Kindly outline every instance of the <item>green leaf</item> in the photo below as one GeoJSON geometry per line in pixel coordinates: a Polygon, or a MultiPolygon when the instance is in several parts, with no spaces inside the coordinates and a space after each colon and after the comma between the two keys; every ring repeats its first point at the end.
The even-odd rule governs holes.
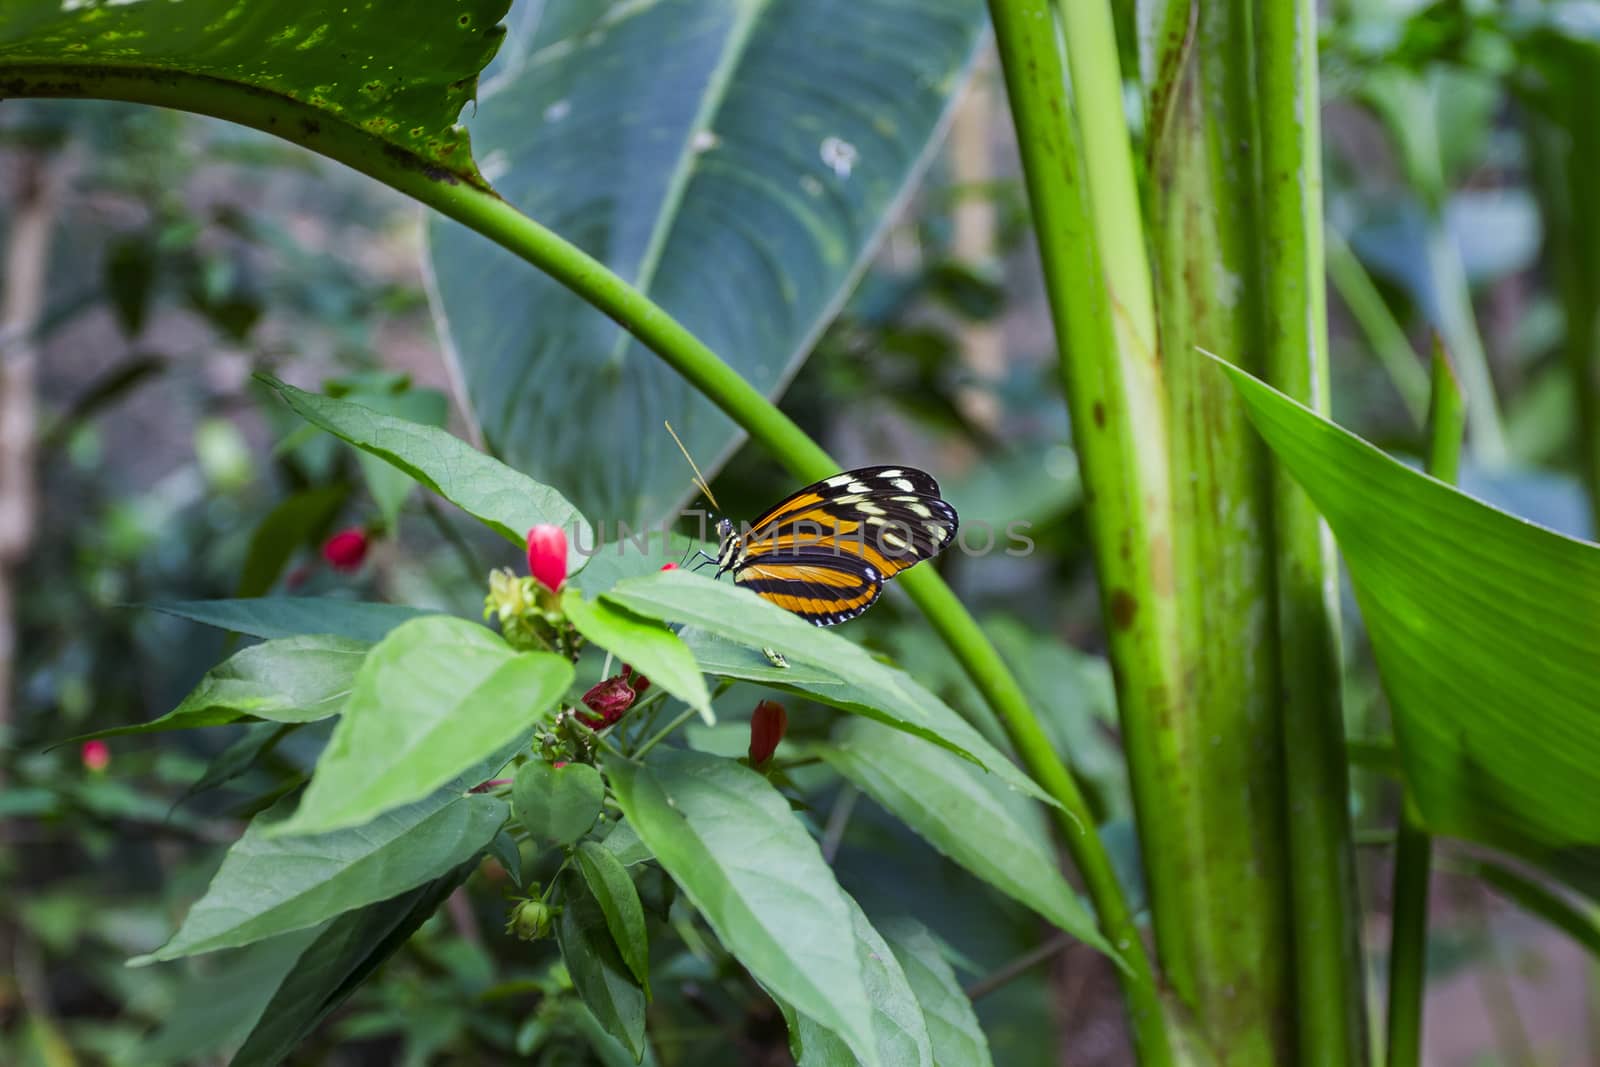
{"type": "Polygon", "coordinates": [[[95,95],[97,86],[118,78],[160,79],[168,87],[188,84],[177,75],[193,75],[197,97],[205,91],[247,95],[258,103],[261,128],[313,144],[335,125],[374,142],[374,148],[440,180],[483,185],[457,117],[476,92],[477,76],[499,47],[508,0],[470,0],[446,5],[430,0],[400,0],[352,5],[335,17],[320,8],[291,4],[238,4],[233,0],[185,0],[179,15],[163,4],[64,4],[50,0],[9,0],[0,19],[0,79],[10,96],[51,95],[95,95]]]}
{"type": "MultiPolygon", "coordinates": [[[[882,1064],[933,1067],[934,1061],[930,1038],[922,1009],[899,960],[853,899],[846,896],[859,961],[871,1010],[877,1050],[882,1064]]],[[[854,1067],[857,1061],[840,1036],[802,1014],[793,1023],[793,1038],[800,1047],[799,1067],[854,1067]]]]}
{"type": "Polygon", "coordinates": [[[594,545],[595,535],[584,518],[555,490],[528,477],[485,454],[443,430],[379,413],[361,404],[306,392],[264,375],[261,379],[279,392],[290,407],[307,420],[351,444],[394,465],[424,486],[443,496],[516,545],[524,545],[528,529],[539,524],[554,524],[567,531],[569,571],[577,571],[586,559],[579,551],[580,544],[594,545]]]}
{"type": "Polygon", "coordinates": [[[205,1061],[205,1055],[241,1044],[259,1021],[277,988],[291,972],[302,955],[323,931],[318,926],[268,939],[229,953],[214,968],[187,976],[172,995],[174,1009],[140,1045],[132,1062],[158,1064],[205,1061]]]}
{"type": "Polygon", "coordinates": [[[242,728],[238,737],[211,760],[201,777],[191,784],[174,804],[174,809],[193,797],[234,780],[247,771],[297,726],[271,722],[248,724],[242,728]]]}
{"type": "Polygon", "coordinates": [[[336,714],[351,690],[356,673],[371,646],[364,642],[329,636],[305,636],[268,641],[240,651],[211,670],[177,708],[150,722],[104,730],[70,740],[157,732],[231,723],[241,720],[267,720],[280,723],[312,722],[336,714]]]}
{"type": "Polygon", "coordinates": [[[597,842],[585,841],[577,848],[576,855],[580,871],[604,914],[606,925],[624,962],[649,997],[648,939],[643,910],[637,891],[621,860],[613,853],[597,842]]]}
{"type": "Polygon", "coordinates": [[[1477,878],[1529,913],[1538,917],[1567,935],[1593,955],[1600,959],[1600,907],[1591,901],[1580,905],[1553,891],[1549,887],[1519,871],[1500,863],[1453,857],[1445,864],[1449,869],[1477,878]]]}
{"type": "Polygon", "coordinates": [[[236,598],[256,598],[271,589],[296,550],[312,542],[325,533],[349,494],[347,486],[337,484],[306,490],[288,497],[271,510],[253,532],[235,591],[236,598]]]}
{"type": "Polygon", "coordinates": [[[881,1064],[848,902],[816,844],[784,799],[763,777],[733,761],[685,750],[658,751],[649,765],[607,758],[607,774],[625,815],[665,869],[704,916],[721,942],[771,993],[842,1037],[864,1065],[881,1064]]]}
{"type": "Polygon", "coordinates": [[[509,832],[502,829],[490,843],[488,851],[507,873],[515,886],[520,889],[524,888],[522,857],[517,841],[509,832]]]}
{"type": "Polygon", "coordinates": [[[517,737],[548,715],[574,678],[570,662],[551,653],[517,653],[484,627],[453,617],[433,616],[402,623],[371,651],[356,677],[355,687],[294,817],[276,828],[276,834],[303,835],[359,825],[390,809],[421,798],[517,737]]]}
{"type": "Polygon", "coordinates": [[[261,598],[151,603],[153,610],[242,634],[267,639],[282,638],[308,634],[328,634],[368,642],[378,642],[392,629],[407,621],[437,613],[408,606],[361,602],[332,598],[310,598],[265,597],[261,598]]]}
{"type": "MultiPolygon", "coordinates": [[[[504,164],[495,186],[512,205],[597,256],[728,360],[740,376],[769,395],[782,389],[853,286],[901,198],[916,178],[986,27],[984,7],[972,0],[774,0],[660,0],[650,3],[549,0],[523,54],[467,118],[480,151],[504,164]],[[628,163],[599,169],[593,164],[599,144],[628,163]]],[[[496,453],[536,477],[567,488],[586,513],[633,522],[670,516],[691,488],[681,458],[661,427],[668,418],[701,464],[728,456],[742,436],[728,417],[597,310],[476,235],[440,220],[429,240],[440,298],[475,413],[496,453]],[[583,411],[592,432],[574,432],[567,413],[583,411]]]]}
{"type": "Polygon", "coordinates": [[[604,798],[604,783],[598,770],[589,764],[574,763],[558,768],[540,759],[533,759],[518,768],[513,785],[513,806],[517,817],[537,843],[544,845],[569,845],[586,834],[600,815],[604,798]]]}
{"type": "Polygon", "coordinates": [[[580,997],[606,1031],[625,1044],[637,1063],[643,1059],[646,995],[623,962],[607,926],[607,921],[600,905],[582,879],[570,870],[561,877],[562,910],[556,921],[556,935],[567,970],[580,997]]]}
{"type": "Polygon", "coordinates": [[[462,796],[465,785],[459,782],[425,799],[379,816],[365,827],[291,839],[275,833],[293,804],[287,797],[253,821],[242,837],[231,847],[203,897],[193,905],[177,933],[160,949],[131,961],[142,964],[238,946],[315,925],[349,910],[389,898],[442,875],[485,848],[509,815],[504,801],[485,794],[462,796]]]}
{"type": "Polygon", "coordinates": [[[669,693],[697,710],[708,725],[714,725],[716,721],[704,679],[693,655],[676,634],[653,620],[640,617],[626,610],[599,600],[587,602],[576,588],[569,588],[563,596],[562,605],[567,618],[585,638],[608,651],[669,693]]]}
{"type": "MultiPolygon", "coordinates": [[[[345,394],[351,400],[380,413],[421,425],[444,427],[448,416],[448,402],[444,394],[432,389],[408,389],[398,392],[378,392],[358,390],[345,394]]],[[[367,486],[387,526],[394,527],[402,506],[416,483],[408,474],[369,452],[361,451],[356,454],[367,486]]]]}
{"type": "Polygon", "coordinates": [[[328,1014],[341,1004],[381,963],[398,950],[450,894],[463,883],[476,867],[475,859],[428,883],[388,900],[346,913],[328,923],[278,988],[246,1042],[230,1062],[230,1067],[269,1067],[282,1061],[328,1014]]]}
{"type": "Polygon", "coordinates": [[[1062,875],[1049,839],[1019,816],[1014,804],[1022,799],[1005,793],[997,780],[950,753],[911,736],[864,719],[844,719],[834,726],[831,742],[810,746],[833,768],[962,867],[1040,914],[1056,927],[1109,954],[1110,950],[1090,913],[1062,875]]]}
{"type": "Polygon", "coordinates": [[[1229,373],[1264,439],[1328,520],[1348,567],[1392,710],[1397,743],[1408,787],[1430,830],[1504,848],[1571,880],[1593,895],[1600,887],[1600,695],[1596,650],[1600,648],[1600,550],[1495,510],[1405,465],[1244,374],[1219,363],[1229,373]]]}
{"type": "Polygon", "coordinates": [[[602,847],[613,854],[624,867],[632,867],[649,861],[654,858],[653,854],[639,837],[632,824],[624,821],[617,823],[601,842],[602,847]]]}
{"type": "Polygon", "coordinates": [[[1012,788],[1048,802],[1042,790],[952,710],[907,675],[879,661],[848,640],[809,623],[736,586],[676,570],[623,581],[600,599],[653,619],[688,624],[740,647],[711,642],[685,631],[684,638],[705,671],[799,691],[835,707],[861,714],[944,746],[995,773],[1012,788]],[[775,669],[759,649],[771,647],[786,655],[790,669],[775,669]]]}
{"type": "Polygon", "coordinates": [[[900,965],[920,1005],[930,1038],[935,1067],[988,1067],[992,1062],[986,1036],[979,1023],[972,1005],[932,935],[921,924],[910,918],[899,917],[876,924],[900,965]]]}

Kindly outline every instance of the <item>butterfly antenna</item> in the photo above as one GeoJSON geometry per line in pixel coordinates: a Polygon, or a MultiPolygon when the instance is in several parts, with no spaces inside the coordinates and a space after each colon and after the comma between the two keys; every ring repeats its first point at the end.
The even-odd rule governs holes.
{"type": "Polygon", "coordinates": [[[695,475],[695,483],[702,491],[715,508],[721,510],[706,481],[681,440],[668,421],[664,421],[664,425],[689,464],[695,475]]]}

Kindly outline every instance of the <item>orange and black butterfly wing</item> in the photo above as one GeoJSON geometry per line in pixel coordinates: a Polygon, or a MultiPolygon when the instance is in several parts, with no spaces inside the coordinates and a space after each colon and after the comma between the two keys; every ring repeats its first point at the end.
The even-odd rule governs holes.
{"type": "Polygon", "coordinates": [[[871,566],[881,579],[889,579],[900,571],[939,553],[955,538],[959,522],[955,509],[941,497],[938,483],[927,473],[904,466],[883,465],[846,471],[802,489],[757,518],[744,541],[750,562],[768,554],[792,552],[821,553],[837,558],[853,558],[871,566]]]}
{"type": "Polygon", "coordinates": [[[838,556],[826,551],[786,551],[763,554],[738,567],[734,573],[735,584],[756,593],[770,602],[819,626],[833,625],[858,616],[869,608],[883,592],[883,579],[871,565],[853,556],[838,556]]]}

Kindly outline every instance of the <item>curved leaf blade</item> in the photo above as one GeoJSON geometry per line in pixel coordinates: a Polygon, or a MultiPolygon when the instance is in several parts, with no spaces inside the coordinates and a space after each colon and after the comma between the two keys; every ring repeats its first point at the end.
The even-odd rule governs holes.
{"type": "Polygon", "coordinates": [[[618,856],[597,842],[587,841],[580,844],[575,854],[580,871],[604,914],[606,925],[622,958],[649,997],[648,939],[643,908],[635,886],[618,856]]]}
{"type": "MultiPolygon", "coordinates": [[[[694,332],[759,390],[781,391],[849,291],[899,199],[917,174],[987,25],[977,0],[652,0],[549,0],[522,66],[498,80],[468,122],[500,192],[509,202],[597,257],[694,332]],[[618,165],[595,168],[597,151],[618,165]]],[[[689,489],[680,458],[660,433],[668,418],[701,463],[728,455],[743,436],[730,419],[598,311],[460,227],[439,220],[430,237],[439,299],[479,422],[497,453],[535,477],[562,485],[589,514],[637,523],[669,516],[689,489]],[[627,428],[604,436],[570,433],[563,415],[584,410],[596,426],[627,428]]]]}
{"type": "Polygon", "coordinates": [[[9,81],[8,96],[28,96],[33,79],[92,79],[118,70],[147,77],[183,71],[300,107],[283,111],[283,134],[316,132],[290,128],[290,122],[343,124],[378,139],[390,151],[443,178],[483,185],[457,117],[476,93],[477,76],[499,47],[509,0],[472,0],[446,5],[430,0],[396,0],[348,5],[336,17],[315,6],[209,0],[186,0],[182,3],[63,4],[57,0],[9,0],[0,19],[0,83],[9,81]]]}
{"type": "Polygon", "coordinates": [[[643,1059],[646,994],[623,961],[609,931],[606,915],[587,882],[570,870],[561,876],[562,907],[554,928],[564,963],[582,1000],[605,1030],[625,1045],[637,1063],[643,1059]]]}
{"type": "Polygon", "coordinates": [[[665,750],[644,765],[608,757],[607,773],[628,822],[706,919],[720,940],[772,994],[842,1037],[863,1064],[878,1067],[880,1060],[848,903],[818,847],[782,797],[764,778],[732,761],[687,750],[665,750]]]}
{"type": "Polygon", "coordinates": [[[1062,930],[1108,954],[1112,954],[1090,913],[1061,873],[1049,840],[1020,819],[996,779],[950,753],[909,735],[865,719],[846,719],[835,725],[831,740],[808,748],[955,863],[1030,908],[1062,930]]]}
{"type": "Polygon", "coordinates": [[[1430,829],[1498,846],[1544,866],[1593,893],[1600,887],[1600,690],[1600,547],[1557,534],[1492,508],[1401,463],[1238,370],[1219,364],[1230,375],[1260,433],[1328,520],[1349,568],[1393,711],[1397,742],[1409,789],[1430,829]]]}
{"type": "Polygon", "coordinates": [[[264,597],[256,598],[151,603],[149,607],[156,611],[245,635],[266,639],[323,634],[376,643],[397,626],[412,619],[437,613],[428,610],[399,605],[314,597],[264,597]]]}
{"type": "Polygon", "coordinates": [[[256,820],[231,848],[204,895],[191,908],[178,932],[159,950],[131,961],[140,964],[230,948],[316,925],[345,912],[392,897],[449,872],[484,848],[507,820],[508,807],[500,798],[441,790],[421,801],[383,814],[364,827],[287,840],[271,831],[286,818],[293,801],[281,800],[256,820]]]}
{"type": "Polygon", "coordinates": [[[988,1067],[992,1063],[987,1038],[979,1023],[972,1005],[933,937],[920,923],[904,916],[876,924],[899,963],[921,1007],[929,1034],[936,1067],[988,1067]]]}
{"type": "Polygon", "coordinates": [[[355,686],[294,816],[274,828],[273,834],[304,835],[359,825],[390,809],[419,799],[522,735],[549,713],[574,678],[571,663],[551,653],[516,653],[485,627],[452,617],[431,616],[403,623],[373,649],[357,674],[355,686]]]}
{"type": "Polygon", "coordinates": [[[521,547],[530,528],[539,524],[556,525],[567,531],[569,571],[577,571],[586,560],[578,546],[594,543],[594,535],[585,519],[559,492],[524,475],[476,449],[442,429],[379,412],[361,404],[304,391],[262,374],[261,380],[276,389],[290,407],[307,420],[352,445],[395,466],[521,547]]]}
{"type": "Polygon", "coordinates": [[[647,617],[690,625],[703,632],[684,635],[704,671],[799,691],[825,703],[866,716],[936,743],[996,774],[1013,789],[1050,802],[1042,790],[951,709],[906,674],[880,662],[852,642],[809,623],[736,586],[676,570],[622,581],[600,599],[647,617]],[[774,667],[759,650],[765,647],[776,649],[790,661],[787,669],[774,667]],[[707,641],[706,633],[723,641],[707,641]]]}

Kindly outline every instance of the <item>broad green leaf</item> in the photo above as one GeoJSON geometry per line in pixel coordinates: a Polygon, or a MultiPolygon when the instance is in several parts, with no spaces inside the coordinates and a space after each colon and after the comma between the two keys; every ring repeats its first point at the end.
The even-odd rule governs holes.
{"type": "Polygon", "coordinates": [[[211,670],[175,710],[147,723],[114,728],[72,740],[154,732],[224,724],[245,720],[267,720],[280,723],[311,722],[336,714],[351,690],[355,675],[371,646],[365,642],[330,636],[306,636],[270,640],[240,651],[211,670]]]}
{"type": "MultiPolygon", "coordinates": [[[[885,1065],[905,1065],[909,1067],[934,1067],[932,1046],[922,1008],[897,957],[852,898],[846,896],[855,942],[868,997],[880,1061],[885,1065]]],[[[857,1061],[840,1036],[802,1014],[793,1023],[792,1043],[800,1045],[799,1067],[854,1067],[857,1061]]]]}
{"type": "Polygon", "coordinates": [[[624,867],[632,867],[649,861],[654,858],[650,850],[639,837],[637,832],[630,823],[624,821],[616,824],[601,842],[602,847],[613,854],[624,867]]]}
{"type": "Polygon", "coordinates": [[[842,719],[834,728],[830,742],[809,746],[832,767],[960,866],[1042,915],[1056,927],[1101,950],[1110,952],[1093,918],[1061,873],[1051,844],[1018,816],[998,780],[958,757],[920,739],[865,719],[842,719]]]}
{"type": "Polygon", "coordinates": [[[647,617],[688,624],[743,648],[732,648],[696,637],[687,641],[705,671],[799,691],[831,705],[866,716],[937,743],[991,771],[1016,790],[1047,800],[1041,790],[965,721],[909,676],[879,661],[848,640],[809,623],[736,586],[677,571],[626,580],[600,598],[647,617]],[[790,669],[775,669],[759,649],[771,647],[786,655],[790,669]]]}
{"type": "Polygon", "coordinates": [[[293,724],[286,725],[270,722],[263,722],[245,725],[237,738],[213,758],[200,778],[191,784],[174,804],[175,809],[194,796],[228,783],[241,776],[297,727],[293,724]]]}
{"type": "Polygon", "coordinates": [[[57,0],[8,0],[0,17],[0,80],[9,96],[105,96],[141,99],[123,81],[167,88],[158,98],[171,106],[185,106],[180,90],[190,89],[189,109],[224,114],[243,111],[259,128],[317,146],[334,126],[373,142],[372,148],[440,181],[484,184],[472,161],[466,133],[456,124],[463,107],[475,96],[478,73],[498,50],[509,0],[469,0],[445,5],[432,0],[399,0],[352,4],[335,12],[315,6],[223,0],[185,0],[181,3],[62,3],[57,0]],[[224,106],[239,99],[251,100],[253,108],[224,106]]]}
{"type": "Polygon", "coordinates": [[[852,930],[850,905],[814,841],[783,798],[762,776],[730,760],[685,750],[668,750],[657,753],[647,765],[607,758],[608,777],[626,817],[663,866],[705,918],[724,946],[775,996],[842,1037],[863,1064],[880,1065],[866,985],[852,930]]]}
{"type": "Polygon", "coordinates": [[[513,805],[516,816],[539,845],[570,845],[588,832],[601,812],[604,796],[604,783],[598,770],[589,764],[571,763],[558,768],[540,759],[533,759],[518,768],[513,785],[513,805]]]}
{"type": "Polygon", "coordinates": [[[904,916],[876,924],[900,965],[921,1007],[928,1031],[936,1067],[987,1067],[992,1062],[986,1036],[980,1026],[972,1005],[932,935],[919,923],[904,916]]]}
{"type": "Polygon", "coordinates": [[[214,967],[186,977],[173,994],[174,1009],[162,1022],[140,1045],[133,1061],[154,1064],[204,1062],[206,1055],[240,1045],[258,1023],[273,995],[302,955],[323,931],[318,926],[267,939],[230,953],[214,967]]]}
{"type": "Polygon", "coordinates": [[[586,602],[578,589],[566,590],[562,605],[568,619],[586,639],[612,653],[650,681],[697,710],[708,725],[716,721],[704,679],[693,655],[678,636],[654,620],[640,617],[624,609],[600,600],[586,602]]]}
{"type": "Polygon", "coordinates": [[[350,493],[346,485],[330,485],[302,491],[283,500],[266,515],[253,532],[235,591],[237,598],[257,598],[271,589],[294,553],[306,544],[325,533],[350,493]]]}
{"type": "Polygon", "coordinates": [[[1492,845],[1526,857],[1593,893],[1600,892],[1600,660],[1600,547],[1568,538],[1500,512],[1406,466],[1257,381],[1224,365],[1266,441],[1326,517],[1348,566],[1389,700],[1408,788],[1431,830],[1492,845]]]}
{"type": "Polygon", "coordinates": [[[264,378],[295,411],[309,421],[362,450],[389,462],[519,546],[524,544],[529,528],[541,524],[557,525],[567,531],[569,570],[576,571],[585,561],[578,545],[594,543],[594,535],[587,522],[559,492],[526,476],[474,448],[444,430],[376,412],[361,404],[307,392],[274,379],[264,378]]]}
{"type": "Polygon", "coordinates": [[[584,879],[569,871],[561,879],[562,906],[554,928],[564,963],[583,1002],[608,1033],[624,1043],[637,1063],[643,1058],[646,996],[622,959],[608,929],[606,917],[584,879]]]}
{"type": "MultiPolygon", "coordinates": [[[[928,152],[988,22],[978,0],[655,0],[547,0],[522,61],[496,80],[467,122],[499,192],[512,204],[599,258],[678,319],[762,392],[780,391],[848,293],[928,152]],[[596,167],[597,151],[617,165],[596,167]]],[[[439,220],[430,239],[441,304],[476,415],[496,453],[535,477],[564,487],[585,513],[633,523],[669,517],[691,489],[683,461],[661,427],[668,418],[701,464],[725,459],[743,436],[728,417],[601,313],[465,228],[439,220]],[[584,430],[571,423],[573,411],[586,413],[584,430]]]]}
{"type": "Polygon", "coordinates": [[[263,598],[151,603],[152,610],[250,636],[272,639],[303,635],[328,634],[360,641],[377,642],[402,622],[437,613],[407,606],[326,598],[263,597],[263,598]]]}
{"type": "Polygon", "coordinates": [[[470,875],[476,865],[475,859],[407,893],[344,914],[326,925],[284,981],[278,985],[262,1017],[229,1067],[269,1067],[282,1061],[331,1012],[345,1000],[384,960],[398,950],[436,909],[470,875]]]}
{"type": "Polygon", "coordinates": [[[649,993],[648,940],[643,909],[636,889],[622,862],[615,854],[596,842],[588,841],[581,843],[575,854],[580,872],[604,914],[607,926],[622,958],[640,985],[649,993]]]}
{"type": "Polygon", "coordinates": [[[506,872],[514,884],[520,889],[524,887],[522,855],[516,839],[507,831],[502,829],[490,843],[488,851],[506,872]]]}
{"type": "Polygon", "coordinates": [[[286,835],[302,835],[361,825],[387,810],[422,798],[517,737],[550,713],[574,677],[570,662],[550,653],[516,653],[483,626],[447,616],[430,616],[402,624],[375,646],[358,672],[353,691],[295,815],[273,832],[286,835]]]}
{"type": "MultiPolygon", "coordinates": [[[[409,388],[402,391],[383,391],[355,390],[344,394],[349,399],[380,413],[421,425],[444,428],[448,417],[448,399],[438,390],[409,388]]],[[[370,493],[387,525],[392,528],[415,483],[407,473],[367,451],[358,451],[357,458],[370,493]]]]}
{"type": "Polygon", "coordinates": [[[426,799],[383,814],[364,827],[305,837],[284,838],[272,832],[293,806],[287,797],[257,818],[230,849],[204,895],[191,908],[178,932],[159,949],[132,962],[142,964],[242,945],[317,924],[349,910],[391,897],[435,878],[484,849],[509,815],[505,802],[486,794],[463,796],[459,781],[454,789],[441,789],[426,799]]]}

